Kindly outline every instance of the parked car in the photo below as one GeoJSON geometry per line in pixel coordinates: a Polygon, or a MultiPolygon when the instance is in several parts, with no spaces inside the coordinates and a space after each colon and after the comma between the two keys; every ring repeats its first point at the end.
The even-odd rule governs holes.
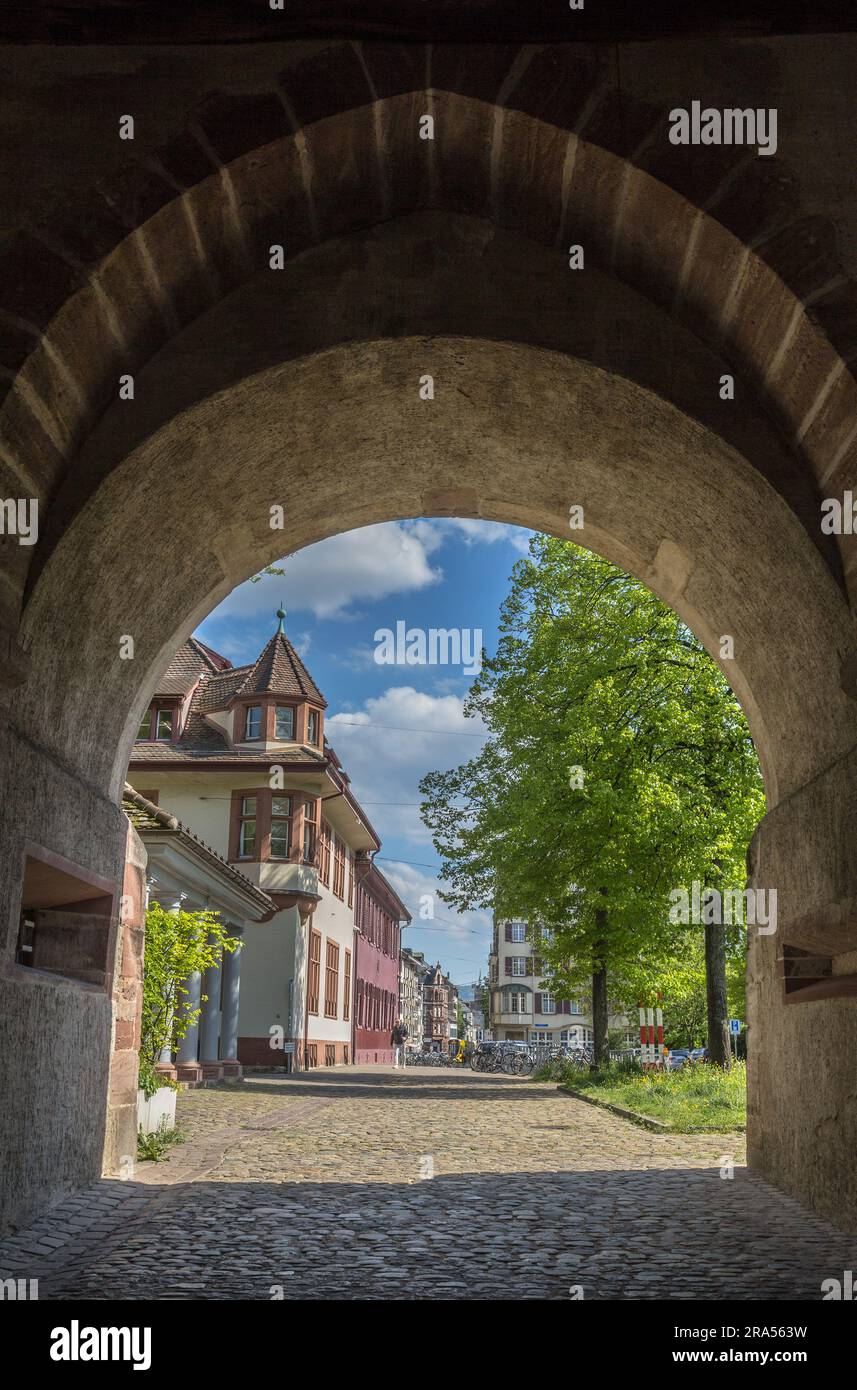
{"type": "Polygon", "coordinates": [[[669,1051],[667,1058],[667,1070],[675,1070],[679,1069],[687,1063],[690,1057],[690,1049],[686,1048],[680,1048],[669,1051]]]}
{"type": "Polygon", "coordinates": [[[690,1061],[695,1062],[709,1062],[709,1051],[707,1047],[698,1047],[691,1050],[690,1055],[690,1061]]]}

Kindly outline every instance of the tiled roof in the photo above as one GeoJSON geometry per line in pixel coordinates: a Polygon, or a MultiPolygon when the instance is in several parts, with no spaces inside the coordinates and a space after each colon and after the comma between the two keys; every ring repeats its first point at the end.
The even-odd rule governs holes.
{"type": "MultiPolygon", "coordinates": [[[[225,735],[204,717],[208,714],[225,710],[235,695],[270,693],[304,697],[326,706],[325,701],[285,634],[278,630],[266,645],[256,662],[234,667],[193,638],[184,643],[172,661],[158,693],[186,693],[198,681],[180,738],[175,743],[141,742],[134,745],[130,765],[140,764],[234,762],[238,761],[266,765],[274,761],[315,767],[326,763],[325,752],[300,745],[292,745],[273,754],[264,754],[258,749],[230,745],[225,735]],[[167,681],[174,682],[173,689],[166,686],[167,681]]],[[[348,781],[344,771],[339,771],[343,781],[348,781]]]]}
{"type": "Polygon", "coordinates": [[[267,766],[273,763],[285,765],[304,764],[309,767],[322,767],[326,761],[321,753],[300,745],[292,745],[266,753],[238,746],[231,747],[214,731],[206,727],[204,734],[196,737],[190,728],[176,744],[141,742],[134,745],[129,765],[183,762],[194,763],[242,762],[267,766]]]}
{"type": "Polygon", "coordinates": [[[145,798],[126,782],[123,790],[122,809],[139,834],[165,833],[174,835],[208,861],[210,868],[250,894],[265,913],[273,913],[277,906],[261,889],[168,812],[145,798]]]}
{"type": "Polygon", "coordinates": [[[325,700],[285,633],[278,630],[271,638],[244,680],[234,692],[242,696],[268,693],[283,695],[299,696],[326,706],[325,700]]]}
{"type": "Polygon", "coordinates": [[[231,663],[226,659],[191,636],[176,652],[163,676],[156,687],[154,695],[185,695],[197,681],[201,675],[224,671],[231,667],[231,663]]]}

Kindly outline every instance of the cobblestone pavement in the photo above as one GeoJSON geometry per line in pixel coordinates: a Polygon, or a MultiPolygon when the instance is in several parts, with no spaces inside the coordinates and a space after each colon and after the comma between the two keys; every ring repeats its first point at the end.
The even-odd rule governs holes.
{"type": "Polygon", "coordinates": [[[291,1078],[250,1078],[242,1084],[185,1093],[179,1100],[179,1120],[189,1139],[163,1164],[139,1164],[134,1181],[102,1181],[61,1203],[28,1230],[0,1245],[0,1277],[38,1278],[40,1298],[197,1299],[568,1299],[572,1285],[581,1285],[586,1299],[819,1299],[821,1280],[857,1266],[857,1239],[838,1232],[744,1169],[743,1135],[668,1136],[652,1133],[537,1082],[428,1069],[344,1068],[291,1078]],[[725,1158],[735,1161],[734,1179],[719,1176],[725,1158]]]}

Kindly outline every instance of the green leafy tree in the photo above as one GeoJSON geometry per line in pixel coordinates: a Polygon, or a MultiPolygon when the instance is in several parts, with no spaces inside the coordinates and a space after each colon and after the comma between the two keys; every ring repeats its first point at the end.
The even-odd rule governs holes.
{"type": "Polygon", "coordinates": [[[606,1053],[608,1020],[607,981],[616,997],[653,999],[667,965],[702,928],[678,926],[669,919],[670,892],[697,879],[707,886],[744,886],[746,847],[763,808],[760,771],[743,714],[721,672],[680,619],[644,586],[606,561],[569,543],[542,536],[532,539],[529,557],[517,563],[501,614],[497,655],[486,661],[464,704],[466,713],[482,717],[490,736],[479,755],[457,768],[429,773],[421,782],[423,819],[443,860],[444,898],[462,910],[479,906],[538,925],[540,951],[549,988],[565,999],[590,985],[596,1060],[606,1053]]]}
{"type": "Polygon", "coordinates": [[[147,910],[146,919],[140,1058],[140,1084],[146,1090],[152,1090],[158,1083],[154,1069],[165,1047],[175,1051],[188,1030],[199,1019],[201,1007],[187,1009],[188,981],[193,976],[221,963],[224,954],[240,948],[240,939],[228,935],[216,912],[209,911],[187,912],[169,912],[154,901],[147,910]]]}

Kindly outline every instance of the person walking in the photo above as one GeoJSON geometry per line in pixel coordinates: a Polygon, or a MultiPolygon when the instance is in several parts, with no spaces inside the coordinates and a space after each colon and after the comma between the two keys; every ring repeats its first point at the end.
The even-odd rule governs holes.
{"type": "Polygon", "coordinates": [[[408,1030],[400,1016],[393,1028],[391,1036],[391,1040],[394,1050],[394,1067],[398,1068],[401,1060],[404,1066],[404,1050],[406,1041],[408,1037],[408,1030]]]}

